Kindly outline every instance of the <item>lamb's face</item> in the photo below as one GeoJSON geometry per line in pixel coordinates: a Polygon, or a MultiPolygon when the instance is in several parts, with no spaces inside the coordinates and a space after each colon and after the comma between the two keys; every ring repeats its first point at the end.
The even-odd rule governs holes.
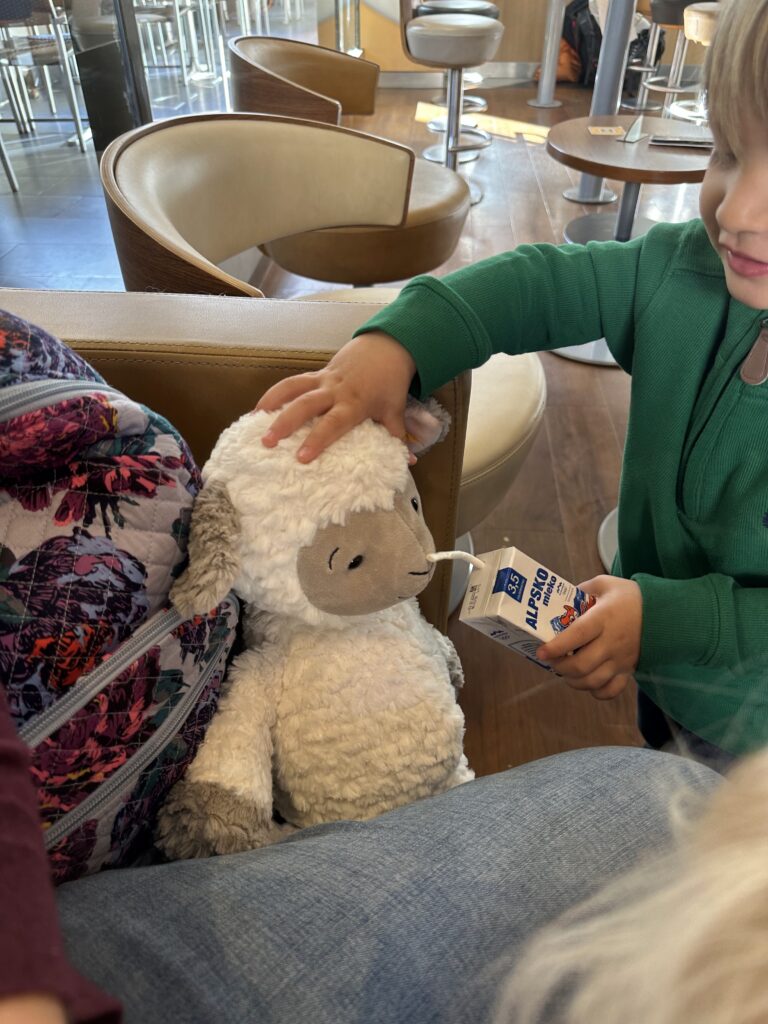
{"type": "Polygon", "coordinates": [[[331,525],[318,530],[312,543],[299,550],[297,564],[299,583],[308,601],[321,611],[339,615],[355,615],[375,612],[418,594],[426,587],[434,571],[434,564],[427,561],[426,555],[435,551],[434,543],[423,517],[420,498],[409,473],[406,488],[395,496],[394,508],[390,510],[351,513],[343,526],[331,525]]]}

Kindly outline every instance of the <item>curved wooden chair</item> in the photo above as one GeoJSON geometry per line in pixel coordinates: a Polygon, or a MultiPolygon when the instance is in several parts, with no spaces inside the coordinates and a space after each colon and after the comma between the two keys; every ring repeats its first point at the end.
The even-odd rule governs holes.
{"type": "Polygon", "coordinates": [[[405,221],[415,156],[406,147],[345,128],[311,121],[246,113],[213,113],[187,116],[149,124],[122,135],[106,148],[99,168],[124,282],[128,291],[148,290],[264,297],[262,291],[221,265],[277,237],[337,225],[372,225],[395,229],[405,221]]]}
{"type": "Polygon", "coordinates": [[[267,36],[238,36],[228,41],[233,102],[236,110],[298,117],[340,125],[342,115],[373,115],[379,74],[378,65],[345,53],[308,43],[267,36]]]}
{"type": "MultiPolygon", "coordinates": [[[[406,221],[399,229],[337,229],[303,234],[270,242],[262,248],[275,262],[289,272],[322,281],[351,284],[357,286],[405,280],[438,267],[450,257],[457,244],[469,210],[469,191],[465,181],[451,170],[416,159],[406,221]]],[[[233,103],[237,110],[296,116],[339,125],[342,115],[363,115],[373,113],[379,66],[344,53],[311,44],[270,37],[240,36],[229,41],[233,103]]]]}

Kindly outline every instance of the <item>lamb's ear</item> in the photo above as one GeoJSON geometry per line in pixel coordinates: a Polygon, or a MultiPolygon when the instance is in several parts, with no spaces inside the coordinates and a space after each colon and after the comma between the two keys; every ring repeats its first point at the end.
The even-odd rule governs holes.
{"type": "Polygon", "coordinates": [[[171,589],[170,596],[174,607],[185,617],[206,612],[215,607],[226,595],[231,588],[239,571],[237,544],[240,530],[239,517],[224,483],[211,481],[200,491],[193,507],[190,529],[189,552],[189,566],[171,589]]]}
{"type": "Polygon", "coordinates": [[[431,396],[425,404],[409,396],[405,409],[406,443],[410,451],[417,456],[423,454],[444,438],[448,431],[451,421],[450,414],[431,396]]]}

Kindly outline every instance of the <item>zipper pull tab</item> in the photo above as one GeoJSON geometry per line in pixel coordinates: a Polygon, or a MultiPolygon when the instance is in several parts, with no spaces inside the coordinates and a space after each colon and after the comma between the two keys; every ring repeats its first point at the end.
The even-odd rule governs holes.
{"type": "Polygon", "coordinates": [[[761,323],[761,330],[749,353],[743,362],[740,369],[740,377],[745,383],[756,386],[764,383],[768,378],[768,319],[763,319],[761,323]]]}

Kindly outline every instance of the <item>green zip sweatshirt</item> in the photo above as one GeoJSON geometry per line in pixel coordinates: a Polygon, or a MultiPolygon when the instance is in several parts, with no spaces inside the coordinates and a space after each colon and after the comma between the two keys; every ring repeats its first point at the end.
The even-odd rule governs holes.
{"type": "Polygon", "coordinates": [[[756,341],[768,312],[750,309],[729,296],[721,263],[699,219],[683,224],[659,224],[642,237],[626,243],[600,242],[579,246],[525,245],[442,278],[415,277],[394,301],[355,333],[382,329],[403,344],[417,362],[413,390],[424,397],[463,370],[478,366],[496,352],[515,354],[577,344],[604,337],[616,361],[632,376],[631,405],[619,498],[619,551],[612,572],[638,582],[644,598],[641,655],[636,674],[640,687],[677,722],[725,750],[738,754],[768,743],[768,384],[752,385],[740,380],[739,368],[756,341]]]}

